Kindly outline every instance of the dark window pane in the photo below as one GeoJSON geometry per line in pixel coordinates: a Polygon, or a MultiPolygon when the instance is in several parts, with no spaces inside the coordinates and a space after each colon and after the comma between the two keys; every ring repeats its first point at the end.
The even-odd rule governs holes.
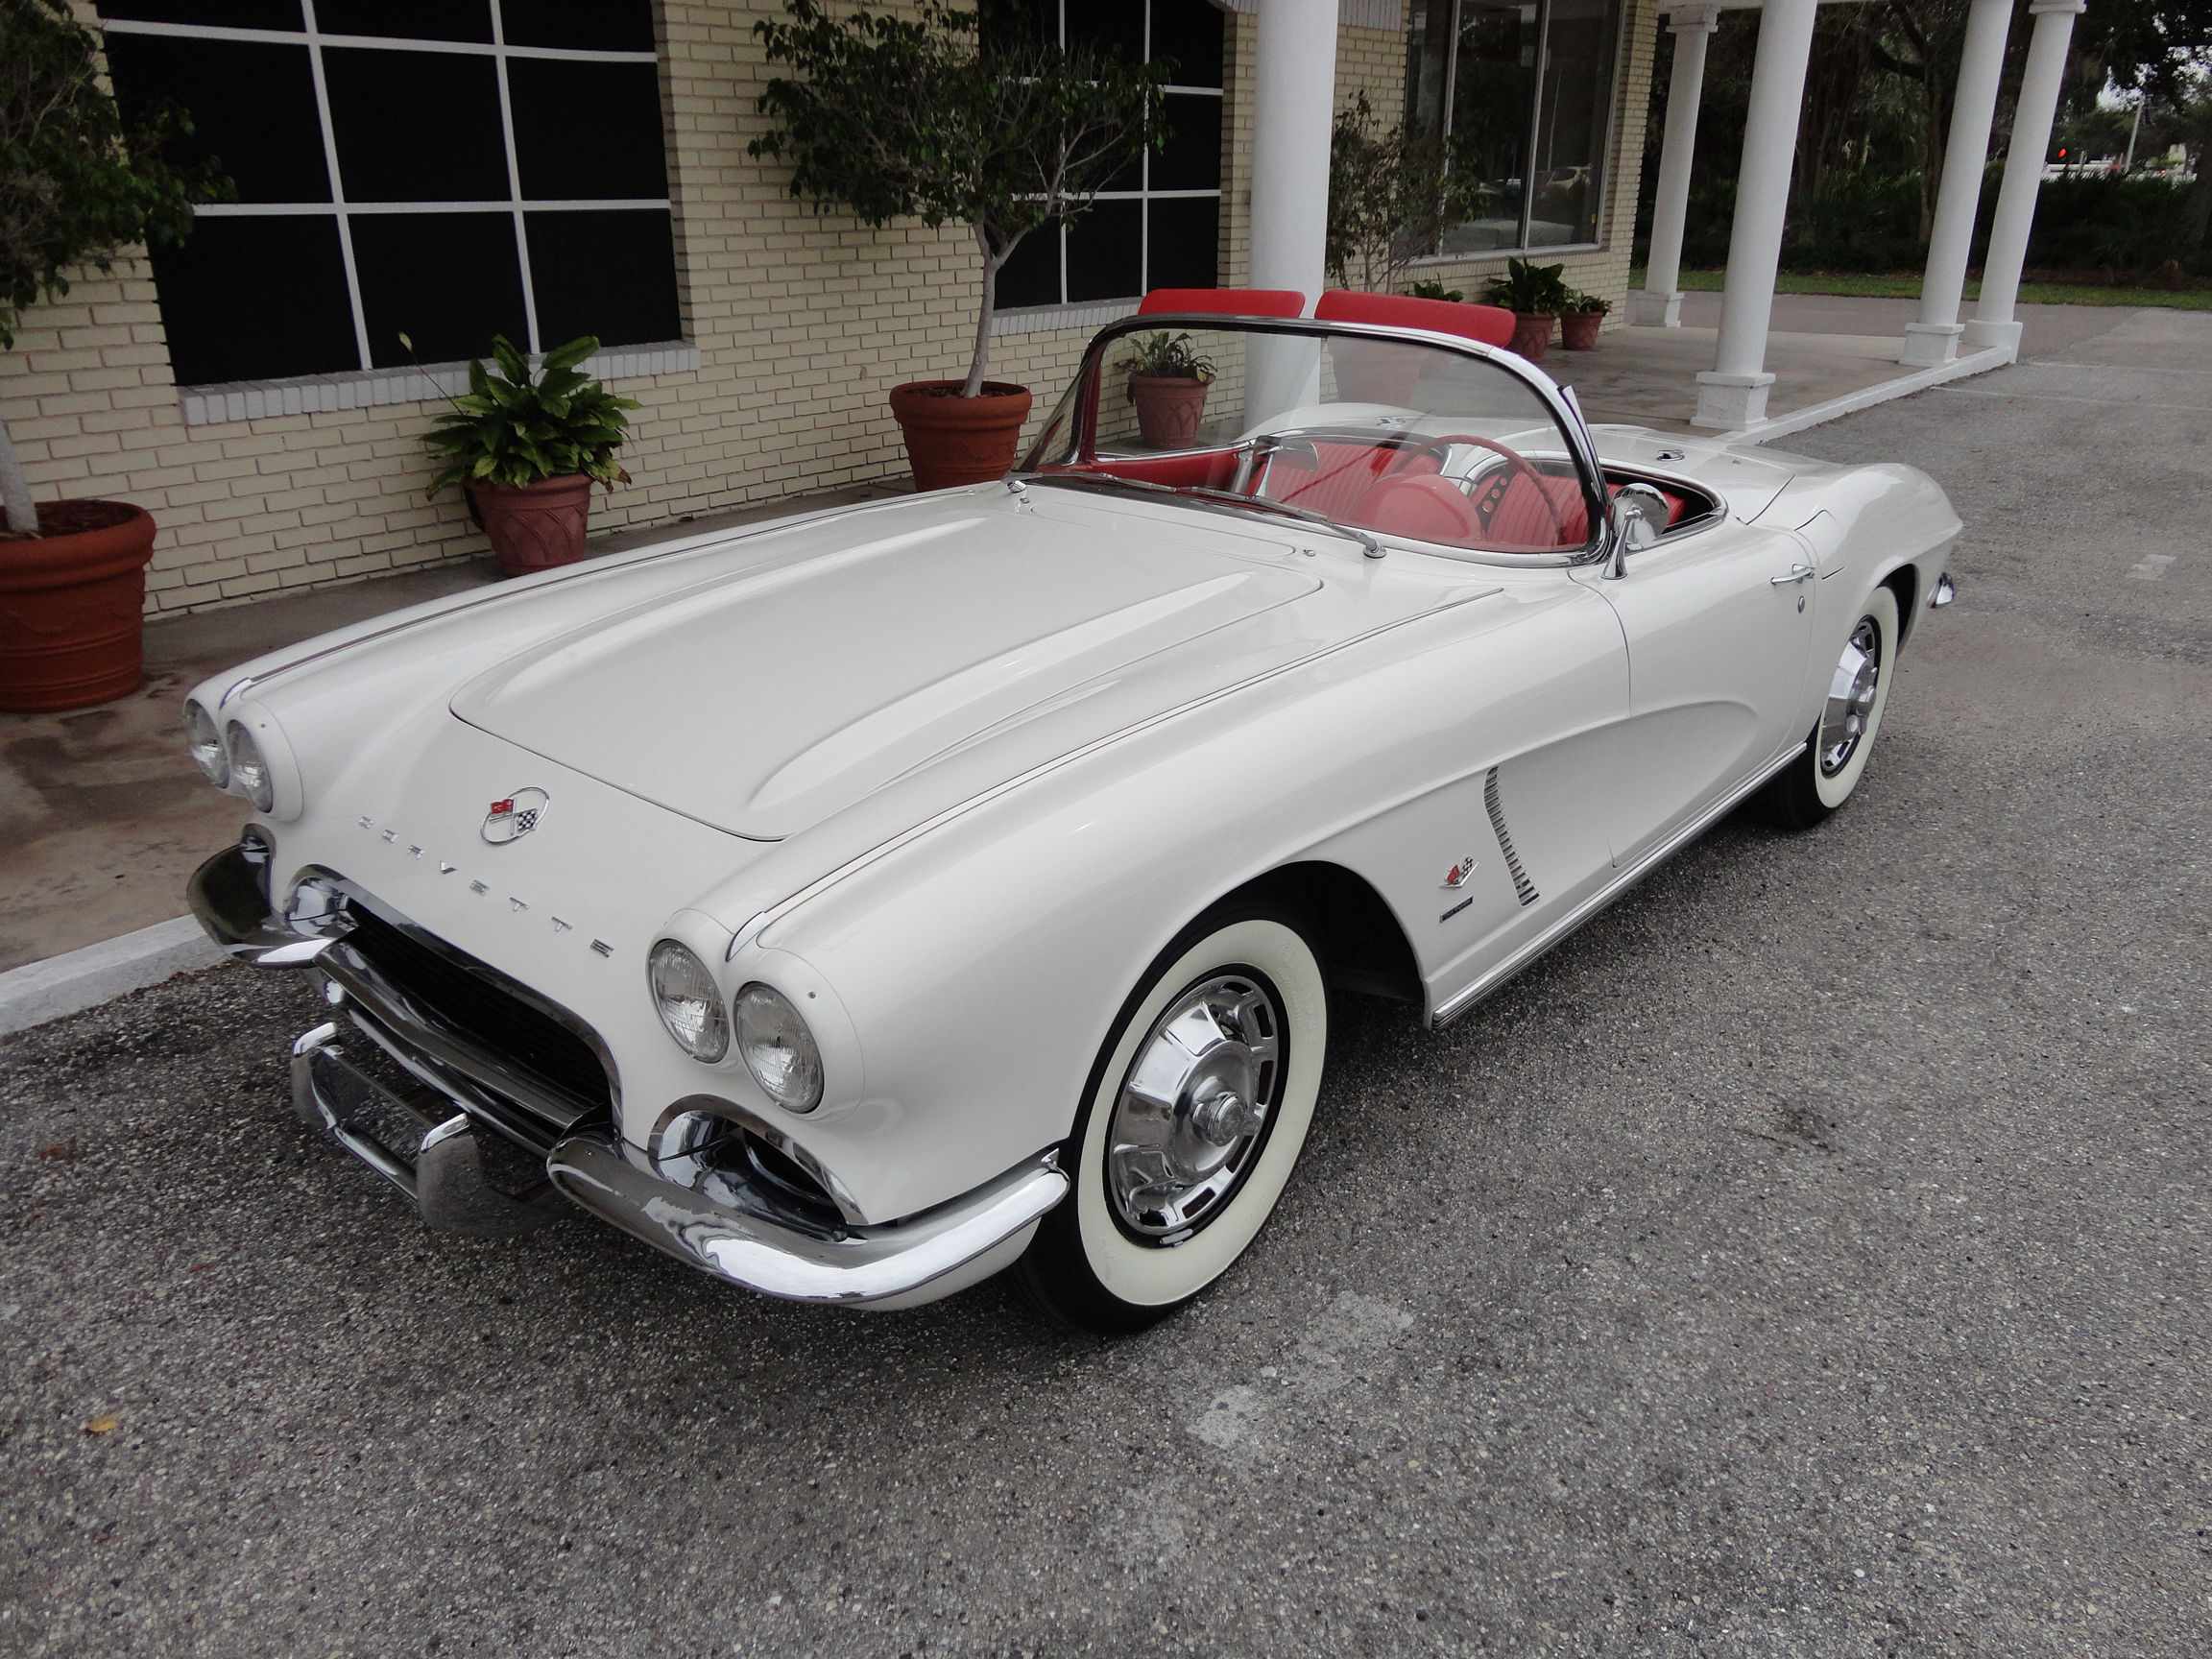
{"type": "Polygon", "coordinates": [[[1143,60],[1144,0],[1077,0],[1064,7],[1066,41],[1070,48],[1089,47],[1102,52],[1117,47],[1125,60],[1134,63],[1143,60]]]}
{"type": "Polygon", "coordinates": [[[1057,38],[1057,0],[979,0],[980,37],[985,47],[1003,49],[1022,40],[1051,41],[1057,38]]]}
{"type": "Polygon", "coordinates": [[[317,0],[317,25],[323,35],[347,35],[490,43],[493,37],[491,24],[490,0],[317,0]]]}
{"type": "Polygon", "coordinates": [[[522,195],[537,200],[663,198],[667,195],[664,142],[657,65],[517,59],[509,62],[510,94],[522,195]]]}
{"type": "Polygon", "coordinates": [[[669,341],[682,336],[670,215],[664,211],[554,211],[525,215],[541,346],[548,349],[589,333],[608,346],[669,341]]]}
{"type": "Polygon", "coordinates": [[[504,23],[504,39],[511,45],[611,51],[655,51],[650,0],[499,0],[504,23]]]}
{"type": "Polygon", "coordinates": [[[104,18],[137,20],[255,29],[298,31],[303,27],[300,0],[101,0],[98,10],[104,18]]]}
{"type": "Polygon", "coordinates": [[[1068,241],[1068,300],[1073,301],[1135,297],[1142,292],[1142,204],[1133,200],[1098,203],[1070,228],[1068,241]]]}
{"type": "Polygon", "coordinates": [[[995,304],[999,307],[1019,307],[1060,303],[1060,228],[1056,221],[1031,231],[1020,242],[996,277],[995,304]]]}
{"type": "Polygon", "coordinates": [[[1154,57],[1168,57],[1176,60],[1172,84],[1216,87],[1223,86],[1225,16],[1222,12],[1207,0],[1151,0],[1151,52],[1154,57]]]}
{"type": "Polygon", "coordinates": [[[151,103],[170,98],[192,117],[194,133],[175,139],[167,155],[174,161],[192,164],[213,155],[236,184],[238,201],[252,203],[330,201],[330,196],[307,47],[119,34],[107,37],[110,72],[127,120],[135,126],[151,103]]]}
{"type": "Polygon", "coordinates": [[[1441,242],[1444,252],[1466,252],[1520,246],[1528,137],[1533,114],[1537,48],[1535,13],[1515,6],[1468,2],[1460,8],[1449,151],[1454,173],[1477,184],[1479,195],[1467,221],[1446,228],[1441,242]]]}
{"type": "Polygon", "coordinates": [[[462,359],[488,353],[494,333],[525,347],[528,337],[513,217],[505,213],[370,214],[350,219],[355,266],[374,368],[462,359]],[[397,341],[400,331],[412,336],[412,355],[397,341]]]}
{"type": "Polygon", "coordinates": [[[358,359],[334,214],[200,220],[182,247],[153,249],[151,258],[174,372],[180,384],[191,385],[357,370],[358,359]]]}
{"type": "Polygon", "coordinates": [[[1148,271],[1145,288],[1183,287],[1211,288],[1218,282],[1219,203],[1214,198],[1159,200],[1148,204],[1148,271]]]}
{"type": "Polygon", "coordinates": [[[506,200],[509,194],[493,59],[488,57],[364,49],[331,49],[323,54],[340,169],[349,202],[469,201],[506,200]]]}
{"type": "Polygon", "coordinates": [[[1149,180],[1151,189],[1218,189],[1221,180],[1222,98],[1196,96],[1177,96],[1166,99],[1166,113],[1172,132],[1168,143],[1151,161],[1149,180]]]}

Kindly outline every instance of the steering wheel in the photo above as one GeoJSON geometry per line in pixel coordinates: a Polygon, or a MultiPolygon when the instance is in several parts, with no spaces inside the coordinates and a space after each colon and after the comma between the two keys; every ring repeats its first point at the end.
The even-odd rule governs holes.
{"type": "MultiPolygon", "coordinates": [[[[1440,469],[1451,445],[1468,445],[1488,450],[1503,458],[1510,471],[1525,476],[1551,517],[1554,534],[1564,534],[1564,525],[1559,510],[1541,474],[1524,455],[1500,442],[1475,434],[1457,433],[1430,437],[1417,444],[1405,443],[1412,434],[1393,435],[1392,444],[1405,449],[1402,458],[1384,475],[1384,481],[1404,474],[1421,456],[1434,452],[1440,469]]],[[[1490,493],[1488,509],[1480,514],[1485,524],[1503,493],[1503,489],[1490,493]]]]}

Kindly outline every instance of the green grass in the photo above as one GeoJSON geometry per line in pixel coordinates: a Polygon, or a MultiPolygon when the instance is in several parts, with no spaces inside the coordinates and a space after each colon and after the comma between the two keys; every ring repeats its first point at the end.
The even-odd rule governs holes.
{"type": "MultiPolygon", "coordinates": [[[[2019,302],[2033,303],[2212,310],[2212,289],[2176,290],[2039,282],[2024,282],[2018,296],[2019,302]]],[[[1783,273],[1776,277],[1776,291],[1785,294],[1918,298],[1922,278],[1916,274],[1783,273]]],[[[1724,285],[1723,271],[1684,271],[1678,279],[1684,291],[1719,292],[1724,285]]],[[[1971,279],[1965,285],[1964,299],[1978,300],[1981,284],[1971,279]]],[[[1646,274],[1640,269],[1630,272],[1630,288],[1641,288],[1646,274]]]]}

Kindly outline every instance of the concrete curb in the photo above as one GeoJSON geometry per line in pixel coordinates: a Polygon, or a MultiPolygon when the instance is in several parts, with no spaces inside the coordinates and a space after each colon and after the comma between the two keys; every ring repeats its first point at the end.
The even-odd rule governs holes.
{"type": "Polygon", "coordinates": [[[199,971],[228,959],[188,915],[0,974],[0,1037],[72,1014],[183,973],[199,971]]]}

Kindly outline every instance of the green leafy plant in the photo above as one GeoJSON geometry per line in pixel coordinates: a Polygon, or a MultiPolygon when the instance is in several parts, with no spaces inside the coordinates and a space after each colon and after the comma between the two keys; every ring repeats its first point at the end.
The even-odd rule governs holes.
{"type": "Polygon", "coordinates": [[[1510,258],[1505,276],[1489,278],[1486,297],[1489,302],[1523,314],[1555,316],[1570,309],[1570,291],[1563,279],[1564,264],[1538,266],[1520,258],[1510,258]]]}
{"type": "Polygon", "coordinates": [[[581,473],[609,488],[631,479],[613,457],[628,432],[627,411],[640,407],[637,401],[617,397],[574,368],[599,349],[597,337],[581,337],[546,354],[534,379],[525,355],[502,335],[492,343],[497,373],[476,360],[469,365],[469,393],[450,399],[451,411],[438,417],[426,441],[432,456],[450,463],[428,485],[428,495],[451,484],[482,482],[515,486],[581,473]]]}
{"type": "Polygon", "coordinates": [[[1384,130],[1363,89],[1336,115],[1332,131],[1325,264],[1337,281],[1378,294],[1395,291],[1409,261],[1434,247],[1444,226],[1468,216],[1488,193],[1470,171],[1448,168],[1444,147],[1435,137],[1404,121],[1384,130]]]}
{"type": "Polygon", "coordinates": [[[1611,309],[1610,302],[1600,297],[1580,290],[1572,290],[1567,294],[1561,315],[1606,315],[1611,309]]]}
{"type": "Polygon", "coordinates": [[[838,20],[815,0],[787,0],[788,21],[754,24],[770,62],[790,65],[796,76],[770,80],[758,105],[776,125],[748,145],[748,155],[791,162],[790,194],[810,200],[821,213],[846,206],[871,228],[914,216],[932,228],[960,222],[974,233],[981,263],[981,300],[963,397],[980,396],[987,365],[996,275],[1026,234],[1047,224],[1076,221],[1114,176],[1167,137],[1164,92],[1172,60],[1130,65],[1117,52],[1061,47],[1020,26],[984,36],[976,13],[934,0],[919,0],[908,16],[862,8],[838,20]]]}
{"type": "MultiPolygon", "coordinates": [[[[22,312],[40,299],[66,295],[71,272],[86,265],[105,275],[133,244],[180,242],[191,229],[193,204],[222,199],[230,189],[215,158],[182,167],[162,158],[170,140],[193,131],[187,114],[171,105],[157,106],[136,124],[128,126],[98,73],[99,36],[77,21],[66,0],[5,0],[0,5],[0,349],[12,348],[22,312]]],[[[4,422],[0,422],[0,495],[5,497],[7,530],[21,535],[37,535],[37,514],[4,422]]]]}
{"type": "Polygon", "coordinates": [[[1210,383],[1219,373],[1216,363],[1195,352],[1188,333],[1171,334],[1164,331],[1131,338],[1132,352],[1121,365],[1131,376],[1184,379],[1210,383]]]}
{"type": "Polygon", "coordinates": [[[1416,280],[1411,283],[1407,291],[1410,297],[1441,301],[1451,302],[1462,302],[1465,297],[1462,290],[1446,288],[1442,281],[1434,280],[1416,280]]]}

